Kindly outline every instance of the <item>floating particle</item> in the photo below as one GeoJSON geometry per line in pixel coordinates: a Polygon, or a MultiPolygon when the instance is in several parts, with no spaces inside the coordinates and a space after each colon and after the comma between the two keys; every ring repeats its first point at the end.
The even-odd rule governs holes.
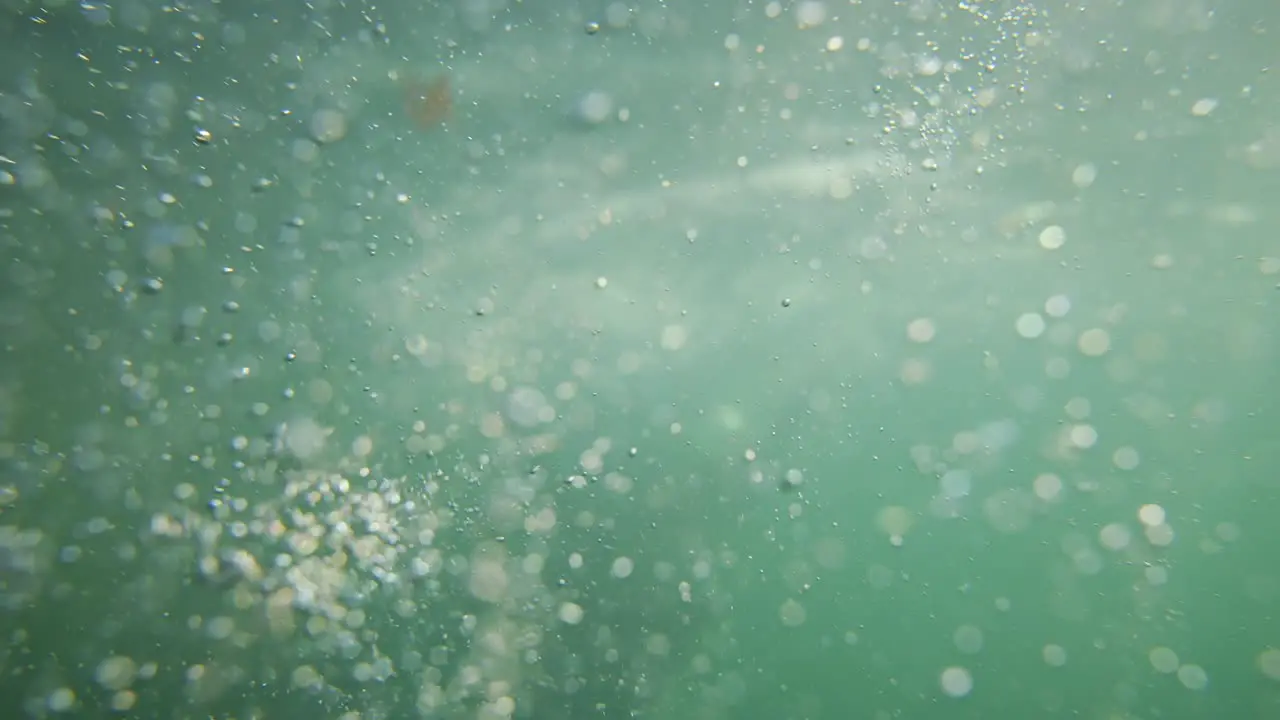
{"type": "Polygon", "coordinates": [[[1061,667],[1065,665],[1067,660],[1067,654],[1065,649],[1059,645],[1055,644],[1047,644],[1042,649],[1042,656],[1046,664],[1052,667],[1061,667]]]}
{"type": "Polygon", "coordinates": [[[138,671],[137,664],[130,658],[126,656],[112,656],[101,661],[97,667],[95,673],[96,680],[102,687],[112,690],[122,690],[127,688],[133,683],[138,671]]]}
{"type": "Polygon", "coordinates": [[[1065,317],[1069,312],[1071,308],[1071,303],[1069,298],[1064,295],[1056,295],[1047,299],[1044,307],[1045,313],[1051,317],[1058,318],[1065,317]]]}
{"type": "Polygon", "coordinates": [[[666,350],[675,351],[682,349],[688,341],[688,328],[679,324],[673,324],[663,327],[660,342],[661,347],[666,350]]]}
{"type": "Polygon", "coordinates": [[[72,689],[66,687],[62,687],[54,690],[46,697],[46,704],[50,711],[55,712],[65,712],[71,710],[74,706],[76,702],[76,695],[72,689]]]}
{"type": "Polygon", "coordinates": [[[1275,681],[1280,682],[1280,649],[1268,648],[1260,653],[1257,660],[1258,666],[1263,675],[1275,681]]]}
{"type": "Polygon", "coordinates": [[[1139,508],[1138,514],[1138,518],[1142,524],[1148,527],[1156,527],[1164,524],[1166,520],[1166,512],[1162,506],[1155,504],[1145,504],[1139,508]]]}
{"type": "Polygon", "coordinates": [[[1042,316],[1038,313],[1031,312],[1020,315],[1015,324],[1016,331],[1020,337],[1027,339],[1034,339],[1040,337],[1044,332],[1046,328],[1046,323],[1042,316]]]}
{"type": "Polygon", "coordinates": [[[1087,398],[1079,397],[1073,397],[1067,401],[1064,407],[1066,414],[1075,420],[1084,420],[1088,418],[1092,410],[1092,404],[1087,398]]]}
{"type": "Polygon", "coordinates": [[[933,339],[936,333],[936,328],[932,320],[925,318],[917,318],[909,323],[907,330],[907,335],[909,340],[916,343],[928,343],[933,339]]]}
{"type": "Polygon", "coordinates": [[[797,627],[801,625],[805,622],[807,614],[804,607],[797,601],[793,599],[788,599],[782,603],[779,609],[779,616],[782,623],[788,627],[797,627]]]}
{"type": "Polygon", "coordinates": [[[471,569],[471,574],[468,585],[472,595],[480,600],[491,603],[499,603],[506,597],[509,584],[509,579],[502,563],[494,560],[485,559],[475,563],[471,569]]]}
{"type": "MultiPolygon", "coordinates": [[[[798,29],[807,29],[816,27],[822,24],[827,19],[827,9],[825,3],[815,0],[805,0],[796,6],[795,16],[798,29]]],[[[768,7],[765,13],[769,13],[768,7]]]]}
{"type": "Polygon", "coordinates": [[[1089,187],[1095,182],[1097,175],[1097,170],[1096,166],[1090,163],[1085,163],[1076,167],[1072,172],[1071,181],[1077,188],[1082,189],[1089,187]]]}
{"type": "Polygon", "coordinates": [[[611,575],[616,578],[620,579],[624,579],[630,576],[634,570],[634,561],[628,557],[623,556],[615,559],[612,564],[611,569],[611,575]]]}
{"type": "Polygon", "coordinates": [[[1168,674],[1176,672],[1179,666],[1179,660],[1177,654],[1172,649],[1162,646],[1158,646],[1151,649],[1148,654],[1148,658],[1151,665],[1157,672],[1168,674]]]}
{"type": "Polygon", "coordinates": [[[315,141],[321,144],[327,144],[339,141],[344,138],[348,130],[348,124],[346,116],[340,111],[332,109],[320,109],[313,114],[310,124],[311,135],[315,141]]]}
{"type": "Polygon", "coordinates": [[[968,470],[960,469],[950,469],[940,478],[940,492],[943,497],[954,499],[963,498],[970,494],[972,487],[972,475],[968,470]]]}
{"type": "Polygon", "coordinates": [[[970,671],[962,667],[952,666],[943,670],[940,676],[940,686],[944,693],[950,697],[957,698],[967,696],[973,690],[973,679],[970,671]]]}
{"type": "Polygon", "coordinates": [[[137,694],[131,690],[122,690],[113,694],[111,701],[111,709],[117,712],[126,712],[132,709],[136,705],[137,699],[137,694]]]}
{"type": "Polygon", "coordinates": [[[619,0],[610,4],[606,9],[605,14],[606,23],[611,27],[616,28],[622,28],[628,25],[632,15],[632,11],[628,4],[619,0]]]}
{"type": "Polygon", "coordinates": [[[1144,534],[1151,545],[1158,547],[1166,547],[1172,544],[1175,538],[1175,534],[1171,526],[1167,524],[1158,525],[1147,527],[1144,534]]]}
{"type": "Polygon", "coordinates": [[[208,129],[197,127],[194,132],[194,139],[197,144],[210,144],[213,140],[213,135],[208,129]]]}
{"type": "Polygon", "coordinates": [[[609,119],[614,109],[614,102],[611,96],[603,91],[592,91],[583,96],[577,103],[574,110],[575,118],[590,125],[598,125],[609,119]]]}
{"type": "Polygon", "coordinates": [[[1123,550],[1129,546],[1131,539],[1131,533],[1128,527],[1120,523],[1110,523],[1102,528],[1099,532],[1099,541],[1102,546],[1113,551],[1118,551],[1123,550]]]}
{"type": "Polygon", "coordinates": [[[1203,98],[1196,101],[1191,108],[1191,115],[1198,117],[1204,117],[1209,115],[1215,110],[1219,103],[1217,99],[1209,98],[1203,98]]]}
{"type": "Polygon", "coordinates": [[[1068,437],[1073,446],[1082,450],[1092,448],[1096,443],[1098,439],[1098,434],[1096,429],[1091,425],[1082,423],[1071,426],[1068,432],[1068,437]]]}
{"type": "Polygon", "coordinates": [[[982,649],[984,645],[984,636],[980,628],[973,625],[962,625],[956,629],[953,635],[953,642],[958,650],[962,653],[972,655],[978,654],[982,649]]]}
{"type": "Polygon", "coordinates": [[[881,530],[891,538],[891,542],[896,545],[902,545],[901,537],[909,530],[913,523],[913,518],[909,510],[901,506],[888,506],[877,512],[877,523],[881,530]],[[894,537],[898,538],[897,542],[892,541],[894,537]]]}
{"type": "Polygon", "coordinates": [[[402,82],[402,93],[405,113],[419,129],[431,129],[446,122],[452,116],[453,98],[450,78],[446,75],[439,75],[429,79],[415,75],[411,75],[402,82]]]}
{"type": "Polygon", "coordinates": [[[204,306],[194,305],[188,307],[183,310],[180,316],[180,322],[183,327],[190,328],[199,327],[203,322],[207,314],[207,310],[204,306]]]}
{"type": "Polygon", "coordinates": [[[515,701],[512,697],[504,695],[494,700],[488,704],[484,712],[481,713],[481,717],[492,718],[509,718],[514,714],[516,707],[515,701]]]}
{"type": "Polygon", "coordinates": [[[931,77],[942,71],[944,66],[943,60],[935,55],[930,54],[920,56],[916,59],[915,70],[918,75],[925,77],[931,77]]]}
{"type": "Polygon", "coordinates": [[[566,602],[561,605],[558,612],[558,616],[561,621],[571,625],[576,625],[581,622],[585,614],[584,610],[580,605],[570,602],[566,602]]]}
{"type": "Polygon", "coordinates": [[[1193,690],[1203,690],[1208,684],[1208,677],[1206,672],[1201,666],[1194,664],[1185,664],[1178,668],[1177,675],[1179,681],[1187,688],[1193,690]]]}
{"type": "Polygon", "coordinates": [[[1041,247],[1047,250],[1056,250],[1061,248],[1065,243],[1066,238],[1065,231],[1060,225],[1050,225],[1042,230],[1039,236],[1038,240],[1041,247]]]}
{"type": "Polygon", "coordinates": [[[1118,468],[1122,470],[1133,470],[1137,468],[1140,462],[1140,455],[1136,449],[1128,446],[1123,446],[1114,451],[1113,456],[1113,464],[1118,468]]]}
{"type": "Polygon", "coordinates": [[[1078,337],[1078,347],[1082,354],[1092,357],[1100,357],[1108,352],[1110,345],[1110,337],[1106,330],[1099,328],[1093,328],[1085,331],[1078,337]]]}

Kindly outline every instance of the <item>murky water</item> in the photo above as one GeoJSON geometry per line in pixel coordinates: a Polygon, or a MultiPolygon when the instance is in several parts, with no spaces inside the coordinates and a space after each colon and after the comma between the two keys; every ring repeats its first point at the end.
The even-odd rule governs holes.
{"type": "Polygon", "coordinates": [[[699,3],[475,0],[422,4],[73,3],[6,0],[0,22],[0,344],[0,703],[9,717],[374,718],[1264,718],[1280,716],[1280,572],[1276,567],[1279,252],[1274,195],[1280,181],[1280,91],[1273,76],[1280,12],[1266,3],[762,2],[699,3]]]}

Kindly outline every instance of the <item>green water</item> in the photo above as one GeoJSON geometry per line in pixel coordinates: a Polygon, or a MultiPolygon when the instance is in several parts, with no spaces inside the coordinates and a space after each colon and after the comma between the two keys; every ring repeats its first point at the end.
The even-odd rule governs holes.
{"type": "Polygon", "coordinates": [[[581,2],[68,4],[5,0],[0,27],[0,661],[0,716],[18,718],[763,718],[1091,718],[1280,718],[1278,402],[1280,98],[1274,67],[1280,12],[1267,3],[581,2]]]}

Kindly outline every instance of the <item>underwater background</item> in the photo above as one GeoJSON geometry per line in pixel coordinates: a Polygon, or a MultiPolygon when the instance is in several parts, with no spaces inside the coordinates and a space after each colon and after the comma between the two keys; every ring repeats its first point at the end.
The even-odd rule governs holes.
{"type": "Polygon", "coordinates": [[[0,716],[8,718],[478,718],[826,719],[1079,718],[1103,720],[1280,718],[1280,77],[1280,6],[1262,1],[746,0],[335,2],[3,0],[0,32],[0,716]]]}

